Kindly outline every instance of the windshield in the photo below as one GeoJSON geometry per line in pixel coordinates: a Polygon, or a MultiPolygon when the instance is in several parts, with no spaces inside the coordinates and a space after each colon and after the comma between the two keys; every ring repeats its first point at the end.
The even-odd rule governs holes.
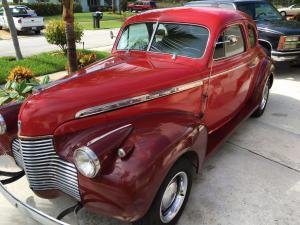
{"type": "Polygon", "coordinates": [[[133,50],[158,52],[163,53],[172,54],[196,58],[199,58],[203,56],[207,44],[209,33],[208,29],[200,26],[182,24],[166,23],[161,23],[156,25],[156,23],[141,23],[137,24],[133,24],[126,27],[123,31],[117,46],[117,50],[133,50]]]}
{"type": "Polygon", "coordinates": [[[26,9],[22,7],[23,8],[19,7],[21,8],[16,7],[14,8],[10,8],[10,12],[11,11],[13,16],[26,15],[27,13],[26,9]]]}
{"type": "Polygon", "coordinates": [[[242,11],[246,13],[251,16],[254,20],[265,20],[269,21],[278,20],[282,20],[282,17],[275,7],[271,4],[266,2],[245,3],[239,2],[241,3],[236,3],[237,5],[238,10],[242,11]]]}

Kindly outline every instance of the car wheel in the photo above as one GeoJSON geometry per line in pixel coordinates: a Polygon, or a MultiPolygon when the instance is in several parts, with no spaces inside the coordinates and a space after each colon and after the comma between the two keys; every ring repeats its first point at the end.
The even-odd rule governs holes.
{"type": "Polygon", "coordinates": [[[36,35],[37,35],[41,34],[41,30],[36,30],[34,31],[36,35]]]}
{"type": "Polygon", "coordinates": [[[192,184],[192,175],[193,167],[189,160],[183,158],[178,161],[175,164],[169,172],[162,184],[150,208],[144,217],[137,221],[132,223],[135,225],[172,225],[176,224],[180,217],[183,211],[189,196],[192,184]]]}
{"type": "Polygon", "coordinates": [[[1,25],[0,28],[1,31],[3,29],[1,25]]]}
{"type": "Polygon", "coordinates": [[[270,84],[270,80],[268,80],[265,84],[264,89],[263,87],[262,98],[260,104],[256,111],[252,114],[252,117],[258,117],[262,116],[265,110],[266,106],[268,102],[269,96],[270,84]]]}

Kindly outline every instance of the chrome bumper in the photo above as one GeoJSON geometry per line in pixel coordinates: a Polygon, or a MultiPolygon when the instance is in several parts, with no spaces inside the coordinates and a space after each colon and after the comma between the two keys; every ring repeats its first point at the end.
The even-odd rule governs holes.
{"type": "Polygon", "coordinates": [[[271,52],[272,56],[272,60],[276,62],[289,61],[293,61],[300,60],[300,51],[293,51],[281,52],[277,51],[273,51],[271,52]]]}
{"type": "Polygon", "coordinates": [[[0,193],[14,206],[24,213],[32,218],[38,222],[42,224],[49,225],[70,225],[66,223],[56,219],[42,212],[23,202],[18,199],[6,189],[2,183],[0,181],[0,193]]]}

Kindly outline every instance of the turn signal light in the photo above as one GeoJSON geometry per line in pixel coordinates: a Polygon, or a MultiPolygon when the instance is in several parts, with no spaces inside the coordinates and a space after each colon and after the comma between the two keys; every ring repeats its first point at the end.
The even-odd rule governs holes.
{"type": "Polygon", "coordinates": [[[285,36],[281,36],[279,42],[278,46],[278,50],[280,50],[284,49],[286,40],[286,37],[285,36]]]}

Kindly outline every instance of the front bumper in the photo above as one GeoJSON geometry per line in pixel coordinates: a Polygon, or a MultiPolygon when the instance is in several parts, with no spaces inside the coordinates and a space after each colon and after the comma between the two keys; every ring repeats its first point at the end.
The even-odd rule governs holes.
{"type": "Polygon", "coordinates": [[[8,191],[0,181],[0,192],[10,203],[21,211],[35,220],[42,224],[49,225],[68,225],[67,223],[63,222],[52,217],[40,211],[25,203],[21,201],[8,191]]]}
{"type": "Polygon", "coordinates": [[[44,29],[46,27],[44,26],[36,26],[32,27],[22,27],[18,30],[21,31],[39,31],[44,29]]]}
{"type": "Polygon", "coordinates": [[[292,61],[300,61],[300,50],[296,51],[289,51],[285,52],[275,51],[270,52],[272,53],[272,60],[276,62],[283,62],[287,61],[285,62],[292,61]]]}

